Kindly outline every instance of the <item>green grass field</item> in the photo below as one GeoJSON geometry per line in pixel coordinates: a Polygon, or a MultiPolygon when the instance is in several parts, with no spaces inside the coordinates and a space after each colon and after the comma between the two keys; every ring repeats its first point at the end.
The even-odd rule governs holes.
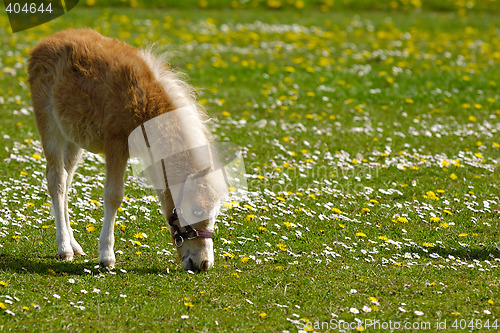
{"type": "Polygon", "coordinates": [[[284,9],[268,10],[269,2],[234,10],[222,6],[210,9],[190,8],[105,8],[88,1],[52,23],[11,35],[6,15],[0,16],[0,113],[1,117],[0,156],[0,331],[203,331],[337,331],[338,325],[347,325],[354,331],[384,331],[382,324],[412,325],[406,331],[416,331],[417,326],[454,330],[496,331],[500,325],[500,174],[500,14],[476,10],[430,11],[426,0],[424,9],[393,11],[356,10],[355,6],[330,11],[315,2],[306,1],[303,9],[284,1],[284,9]],[[155,197],[130,178],[126,184],[126,196],[117,218],[116,237],[117,267],[112,273],[98,267],[98,238],[103,216],[104,159],[97,155],[86,154],[75,177],[71,203],[73,228],[87,255],[69,263],[58,261],[54,226],[44,174],[45,162],[31,107],[26,70],[28,51],[48,34],[70,27],[90,27],[140,48],[154,44],[159,52],[172,51],[171,66],[188,74],[190,83],[201,90],[199,99],[213,120],[209,123],[218,138],[246,147],[245,162],[251,196],[219,217],[215,238],[216,265],[204,275],[183,272],[155,197]]]}

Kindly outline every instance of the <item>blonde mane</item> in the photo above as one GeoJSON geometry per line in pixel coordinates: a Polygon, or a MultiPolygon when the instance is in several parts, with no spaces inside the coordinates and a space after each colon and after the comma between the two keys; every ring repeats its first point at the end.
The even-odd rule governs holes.
{"type": "Polygon", "coordinates": [[[169,98],[175,109],[179,109],[188,106],[194,107],[197,111],[202,127],[203,132],[209,141],[212,139],[210,131],[206,125],[208,117],[203,107],[196,101],[197,93],[195,89],[184,80],[185,74],[178,71],[174,71],[170,68],[165,67],[171,54],[167,52],[157,55],[153,54],[152,47],[138,51],[140,58],[146,63],[156,79],[161,85],[169,98]]]}

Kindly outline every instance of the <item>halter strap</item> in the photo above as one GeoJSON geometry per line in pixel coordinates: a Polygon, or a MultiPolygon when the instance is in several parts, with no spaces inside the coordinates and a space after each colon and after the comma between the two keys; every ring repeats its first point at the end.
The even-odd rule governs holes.
{"type": "Polygon", "coordinates": [[[199,231],[193,228],[189,225],[185,225],[185,231],[181,233],[179,226],[173,223],[180,219],[177,213],[177,209],[174,208],[173,212],[169,219],[169,224],[174,230],[174,242],[177,247],[181,247],[185,239],[204,238],[213,238],[213,233],[209,231],[199,231]]]}

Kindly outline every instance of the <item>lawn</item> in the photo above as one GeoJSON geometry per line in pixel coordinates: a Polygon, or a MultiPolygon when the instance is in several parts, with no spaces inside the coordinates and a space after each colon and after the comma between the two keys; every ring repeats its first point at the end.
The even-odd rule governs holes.
{"type": "Polygon", "coordinates": [[[11,35],[6,15],[0,17],[0,116],[0,161],[0,330],[5,331],[270,331],[337,331],[338,325],[357,331],[382,331],[392,323],[392,329],[423,327],[495,331],[500,324],[500,172],[500,13],[475,10],[432,11],[428,9],[389,10],[345,8],[337,10],[306,1],[304,5],[268,10],[270,2],[234,9],[195,5],[190,8],[107,8],[95,6],[89,0],[58,19],[33,29],[11,35]],[[156,198],[128,174],[126,193],[115,227],[117,266],[112,272],[98,267],[98,238],[103,216],[104,157],[86,153],[75,177],[70,212],[76,237],[88,255],[68,264],[57,259],[56,233],[44,176],[45,161],[35,124],[27,83],[26,67],[29,50],[48,34],[70,27],[90,27],[141,48],[154,44],[158,52],[171,51],[171,66],[186,73],[191,84],[200,89],[199,100],[211,117],[210,125],[217,139],[243,146],[249,189],[248,201],[236,203],[219,218],[215,235],[216,266],[205,274],[190,274],[181,268],[156,198]]]}

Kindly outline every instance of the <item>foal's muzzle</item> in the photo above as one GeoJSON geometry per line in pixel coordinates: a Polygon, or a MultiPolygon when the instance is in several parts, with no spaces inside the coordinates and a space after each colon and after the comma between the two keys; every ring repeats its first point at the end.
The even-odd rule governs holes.
{"type": "Polygon", "coordinates": [[[208,270],[213,267],[213,263],[209,260],[203,260],[197,264],[191,257],[187,257],[189,258],[184,259],[182,265],[183,269],[187,271],[190,270],[196,272],[204,272],[208,270]]]}

